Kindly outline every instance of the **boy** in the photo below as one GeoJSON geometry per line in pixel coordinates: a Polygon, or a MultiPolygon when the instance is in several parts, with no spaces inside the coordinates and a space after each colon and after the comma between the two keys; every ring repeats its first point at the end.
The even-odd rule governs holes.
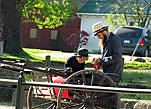
{"type": "Polygon", "coordinates": [[[75,72],[82,70],[86,69],[85,68],[85,61],[88,60],[88,50],[83,48],[82,48],[77,51],[77,54],[74,54],[76,55],[69,58],[68,59],[64,66],[67,71],[66,77],[67,76],[69,76],[75,72]]]}

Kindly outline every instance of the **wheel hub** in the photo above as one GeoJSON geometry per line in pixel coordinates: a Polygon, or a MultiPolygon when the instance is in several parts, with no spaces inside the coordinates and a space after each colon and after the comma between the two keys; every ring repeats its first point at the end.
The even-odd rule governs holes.
{"type": "Polygon", "coordinates": [[[94,103],[90,98],[86,98],[88,99],[85,99],[84,104],[86,108],[88,108],[92,109],[94,103]]]}

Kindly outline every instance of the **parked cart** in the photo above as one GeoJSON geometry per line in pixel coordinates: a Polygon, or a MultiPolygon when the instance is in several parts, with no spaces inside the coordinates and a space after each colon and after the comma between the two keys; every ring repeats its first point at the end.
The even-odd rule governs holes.
{"type": "MultiPolygon", "coordinates": [[[[113,93],[99,92],[83,90],[67,89],[63,89],[52,87],[31,86],[29,89],[27,99],[27,105],[28,109],[119,109],[120,107],[120,99],[119,94],[113,93]]],[[[9,66],[5,66],[5,68],[11,68],[12,70],[11,66],[15,66],[23,69],[21,70],[30,69],[32,80],[32,81],[39,82],[53,83],[62,84],[69,84],[82,85],[97,86],[118,87],[116,81],[118,81],[118,76],[114,74],[110,73],[109,74],[105,74],[100,71],[94,70],[83,70],[76,72],[68,77],[67,78],[65,74],[66,72],[67,71],[58,69],[50,68],[41,69],[37,68],[33,68],[32,66],[28,66],[27,64],[22,64],[22,65],[17,63],[17,60],[11,59],[6,59],[2,58],[1,57],[0,62],[9,66]]],[[[26,63],[26,61],[20,60],[20,62],[22,62],[26,63]]]]}

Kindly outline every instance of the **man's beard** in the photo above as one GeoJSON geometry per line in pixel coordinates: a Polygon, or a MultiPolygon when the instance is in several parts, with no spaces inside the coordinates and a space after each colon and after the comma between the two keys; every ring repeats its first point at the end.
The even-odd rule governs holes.
{"type": "Polygon", "coordinates": [[[104,33],[103,36],[104,38],[100,40],[100,46],[102,46],[104,48],[105,45],[107,40],[107,37],[104,33]]]}
{"type": "Polygon", "coordinates": [[[104,46],[107,40],[107,36],[104,34],[103,33],[104,38],[103,40],[103,44],[104,46]]]}

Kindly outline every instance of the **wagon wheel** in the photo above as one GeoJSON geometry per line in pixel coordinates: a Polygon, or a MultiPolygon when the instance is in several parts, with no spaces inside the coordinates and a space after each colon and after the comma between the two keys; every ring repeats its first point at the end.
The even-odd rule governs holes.
{"type": "Polygon", "coordinates": [[[33,87],[32,85],[29,89],[27,97],[27,105],[28,109],[56,109],[56,104],[57,106],[56,100],[57,102],[56,98],[49,98],[39,97],[35,97],[35,94],[33,94],[33,90],[34,92],[33,87]]]}
{"type": "MultiPolygon", "coordinates": [[[[81,91],[72,89],[69,90],[69,94],[71,98],[64,98],[62,97],[63,91],[65,89],[60,89],[60,90],[57,101],[57,109],[119,109],[120,107],[120,99],[119,94],[111,93],[98,92],[82,90],[81,91]]],[[[116,85],[112,78],[105,74],[99,71],[89,70],[82,70],[84,71],[80,71],[73,74],[66,79],[65,83],[70,84],[86,85],[97,86],[103,86],[116,87],[116,85]]]]}

